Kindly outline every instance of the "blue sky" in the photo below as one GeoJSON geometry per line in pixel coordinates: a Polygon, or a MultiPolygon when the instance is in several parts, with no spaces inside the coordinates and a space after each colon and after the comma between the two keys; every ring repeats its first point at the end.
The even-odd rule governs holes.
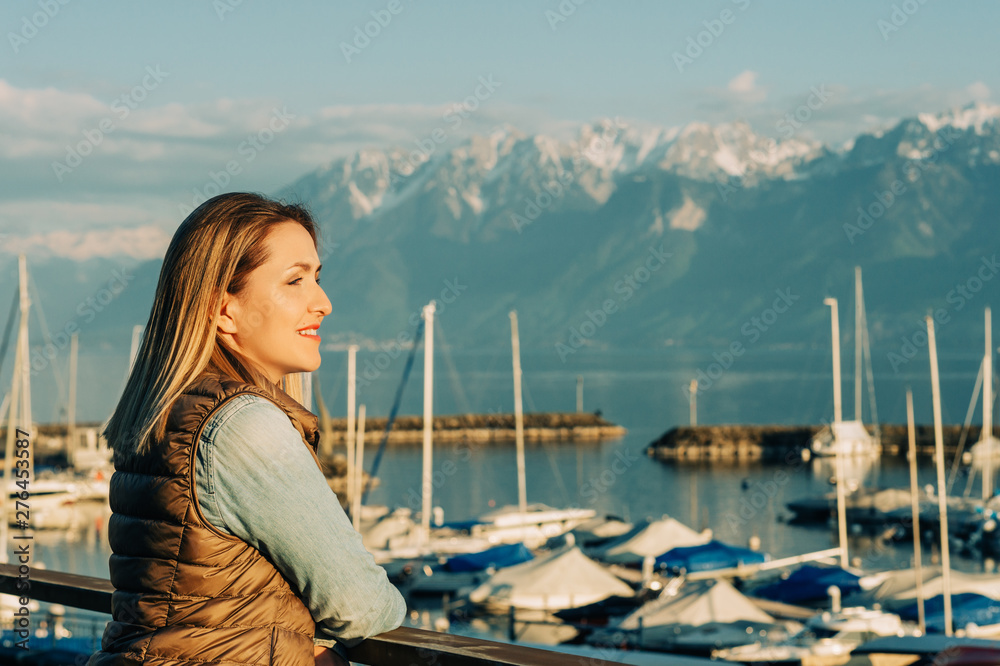
{"type": "Polygon", "coordinates": [[[975,101],[994,103],[1000,87],[996,27],[1000,21],[1000,4],[978,1],[948,4],[938,0],[816,2],[749,0],[662,2],[594,0],[476,1],[379,0],[372,2],[193,0],[158,2],[33,0],[4,3],[0,10],[0,176],[7,185],[0,193],[0,251],[41,250],[78,259],[113,250],[144,258],[160,254],[180,218],[178,208],[232,161],[238,162],[233,188],[272,191],[331,160],[359,148],[407,145],[442,123],[449,109],[492,80],[493,88],[456,130],[456,137],[508,123],[522,130],[571,138],[582,123],[615,116],[637,125],[677,126],[696,121],[714,123],[744,120],[762,134],[777,135],[781,118],[806,102],[814,88],[830,92],[800,137],[838,143],[920,112],[936,113],[975,101]],[[78,165],[60,172],[55,163],[69,164],[67,149],[86,138],[102,136],[78,165]],[[269,126],[277,129],[271,142],[250,150],[244,140],[269,126]],[[369,42],[353,44],[357,30],[373,32],[378,15],[385,24],[369,42]],[[344,43],[358,49],[345,56],[344,43]]]}

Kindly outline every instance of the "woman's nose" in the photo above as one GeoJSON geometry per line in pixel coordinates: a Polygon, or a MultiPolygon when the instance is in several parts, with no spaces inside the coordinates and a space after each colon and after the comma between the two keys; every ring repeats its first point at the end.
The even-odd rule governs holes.
{"type": "Polygon", "coordinates": [[[321,285],[316,285],[319,293],[315,302],[315,306],[324,316],[329,315],[332,311],[332,304],[322,287],[321,285]]]}

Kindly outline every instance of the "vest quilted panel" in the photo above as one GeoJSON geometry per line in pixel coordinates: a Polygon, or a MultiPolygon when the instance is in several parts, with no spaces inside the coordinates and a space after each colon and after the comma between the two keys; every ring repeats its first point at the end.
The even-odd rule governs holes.
{"type": "Polygon", "coordinates": [[[318,439],[316,417],[283,393],[276,400],[258,388],[218,375],[204,374],[178,399],[168,417],[166,437],[150,453],[132,460],[116,460],[116,471],[111,482],[112,517],[109,526],[111,580],[116,589],[113,595],[113,615],[102,640],[102,651],[91,658],[92,666],[136,664],[276,664],[296,666],[312,666],[314,622],[308,610],[282,574],[256,549],[239,539],[222,534],[200,519],[194,495],[195,440],[210,416],[225,402],[243,393],[254,393],[279,404],[314,455],[318,439]]]}

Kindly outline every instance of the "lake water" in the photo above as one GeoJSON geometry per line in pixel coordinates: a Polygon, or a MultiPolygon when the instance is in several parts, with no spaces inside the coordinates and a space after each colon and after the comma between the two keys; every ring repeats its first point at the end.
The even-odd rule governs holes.
{"type": "MultiPolygon", "coordinates": [[[[717,539],[744,546],[752,536],[759,537],[762,549],[776,558],[836,547],[836,532],[829,528],[788,524],[787,501],[831,491],[834,468],[829,460],[790,464],[661,463],[646,456],[643,449],[658,432],[653,430],[633,430],[622,440],[599,443],[527,444],[526,449],[527,500],[557,507],[579,506],[632,521],[669,515],[697,529],[711,528],[717,539]]],[[[517,503],[515,450],[512,444],[448,444],[434,447],[434,504],[443,508],[446,520],[470,519],[495,507],[517,503]]],[[[76,530],[36,532],[34,561],[43,561],[48,569],[106,577],[109,549],[106,536],[107,508],[80,504],[76,530]]],[[[369,495],[370,504],[419,507],[421,447],[396,445],[387,449],[379,475],[380,483],[369,495]]],[[[882,545],[878,539],[859,534],[850,536],[851,558],[859,557],[864,568],[885,569],[909,563],[912,551],[906,546],[882,545]]],[[[867,485],[909,487],[909,473],[905,461],[886,457],[879,462],[851,465],[847,475],[867,485]]],[[[919,465],[919,484],[935,483],[936,472],[926,460],[919,465]]],[[[982,570],[982,562],[953,556],[953,566],[966,570],[982,570]]],[[[964,477],[959,478],[957,493],[965,487],[964,477]]]]}
{"type": "MultiPolygon", "coordinates": [[[[836,547],[834,529],[790,525],[787,501],[830,491],[831,463],[817,460],[806,464],[662,463],[645,456],[644,448],[669,428],[688,422],[688,402],[682,388],[703,363],[704,354],[667,349],[659,352],[577,353],[564,364],[551,352],[529,352],[523,356],[525,411],[574,411],[577,375],[584,376],[584,407],[629,428],[624,439],[599,443],[529,443],[526,447],[527,500],[557,507],[580,506],[633,521],[669,515],[697,529],[711,527],[717,539],[744,546],[752,536],[759,537],[762,549],[776,558],[836,547]]],[[[833,416],[828,352],[820,347],[783,353],[765,350],[743,357],[698,397],[701,423],[819,423],[833,416]]],[[[434,451],[434,504],[443,507],[446,520],[467,520],[495,507],[517,503],[515,450],[512,444],[439,444],[434,451]]],[[[435,412],[513,412],[509,349],[486,352],[442,353],[436,362],[435,412]]],[[[77,530],[36,534],[33,563],[42,562],[49,569],[102,577],[108,577],[107,509],[81,505],[77,530]]],[[[388,447],[378,474],[381,483],[370,493],[369,503],[419,507],[421,448],[410,444],[388,447]]],[[[930,422],[929,382],[922,369],[899,375],[875,368],[881,421],[902,422],[905,385],[914,385],[918,422],[930,422]]],[[[972,353],[942,357],[942,382],[946,423],[962,422],[975,379],[976,365],[972,353]]],[[[849,552],[866,568],[881,570],[910,565],[911,550],[862,535],[851,535],[849,552]]],[[[405,360],[402,354],[359,389],[359,402],[367,403],[369,415],[388,414],[405,360]]],[[[346,354],[326,351],[320,374],[327,403],[335,416],[344,414],[346,354]]],[[[851,474],[867,485],[909,487],[908,469],[904,460],[888,458],[851,474]]],[[[401,413],[421,413],[422,360],[419,356],[403,400],[401,413]]],[[[952,555],[953,567],[968,571],[984,570],[983,562],[952,555]]],[[[935,482],[935,470],[924,460],[918,473],[921,485],[935,482]]],[[[377,360],[377,352],[359,353],[359,373],[377,360]]],[[[845,416],[853,414],[852,383],[845,383],[845,416]]],[[[369,468],[375,451],[370,447],[366,453],[369,468]]],[[[936,555],[925,548],[925,563],[936,555]]],[[[378,442],[378,436],[370,432],[367,442],[378,442]]]]}

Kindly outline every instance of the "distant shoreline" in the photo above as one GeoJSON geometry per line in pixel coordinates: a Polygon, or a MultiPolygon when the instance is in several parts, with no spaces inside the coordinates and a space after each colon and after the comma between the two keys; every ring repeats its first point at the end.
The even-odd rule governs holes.
{"type": "MultiPolygon", "coordinates": [[[[524,413],[524,437],[527,442],[548,441],[600,441],[622,438],[628,430],[593,413],[552,413],[524,413]]],[[[435,442],[514,442],[516,433],[514,414],[467,414],[435,416],[433,420],[433,437],[435,442]]],[[[408,444],[421,442],[423,437],[423,417],[407,415],[396,417],[388,442],[392,444],[408,444]]],[[[331,418],[325,426],[321,417],[320,424],[322,441],[344,446],[347,418],[331,418]]],[[[387,417],[366,418],[366,431],[369,446],[379,442],[387,424],[387,417]]],[[[38,424],[39,436],[45,440],[64,439],[67,433],[65,424],[38,424]]],[[[100,423],[82,423],[75,426],[80,430],[101,427],[100,423]]],[[[1,428],[0,438],[4,437],[6,428],[1,428]]]]}
{"type": "MultiPolygon", "coordinates": [[[[760,460],[782,462],[801,459],[802,450],[808,448],[809,440],[825,426],[763,425],[705,425],[701,426],[679,426],[669,430],[645,449],[648,455],[661,460],[760,460]]],[[[881,426],[882,455],[899,456],[905,459],[908,448],[907,425],[886,424],[881,426]]],[[[933,425],[916,425],[916,448],[918,456],[933,456],[935,447],[933,425]]],[[[943,442],[945,453],[953,455],[957,450],[963,426],[946,424],[943,428],[943,442]]],[[[964,446],[966,450],[979,440],[982,429],[980,425],[971,425],[964,446]]],[[[866,424],[867,429],[872,432],[872,425],[866,424]]]]}

